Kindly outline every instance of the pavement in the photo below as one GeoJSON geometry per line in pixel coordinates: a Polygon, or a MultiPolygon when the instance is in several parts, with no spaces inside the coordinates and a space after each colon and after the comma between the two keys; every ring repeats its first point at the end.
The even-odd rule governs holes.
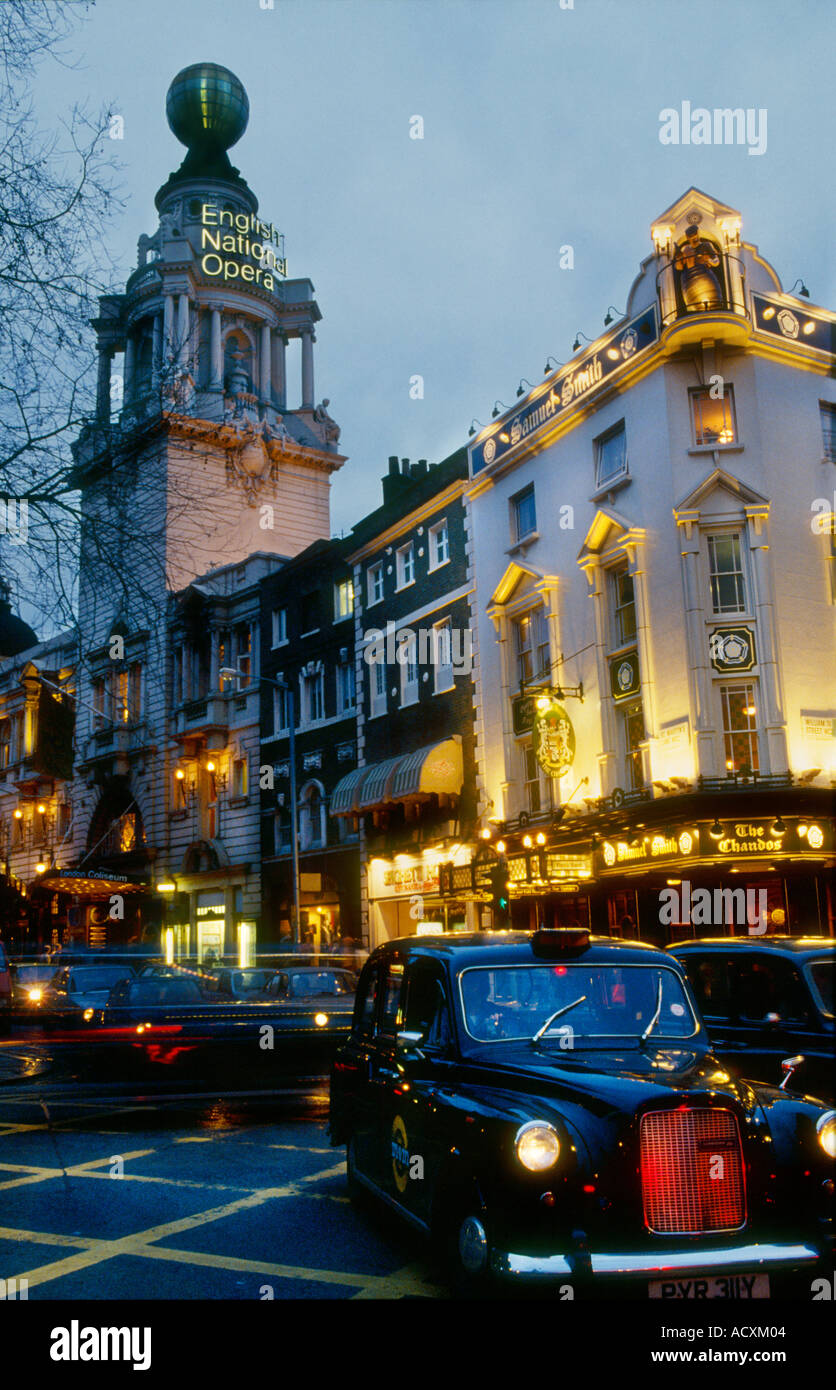
{"type": "Polygon", "coordinates": [[[21,1043],[17,1040],[0,1039],[0,1086],[22,1082],[33,1082],[49,1073],[52,1061],[40,1048],[21,1043]]]}

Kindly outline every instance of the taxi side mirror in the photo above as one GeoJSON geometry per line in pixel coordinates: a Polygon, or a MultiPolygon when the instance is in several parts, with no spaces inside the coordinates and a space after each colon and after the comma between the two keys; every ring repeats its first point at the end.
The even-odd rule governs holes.
{"type": "Polygon", "coordinates": [[[397,1048],[408,1055],[421,1056],[422,1054],[421,1046],[424,1040],[422,1033],[415,1031],[402,1030],[397,1034],[396,1043],[397,1048]]]}
{"type": "Polygon", "coordinates": [[[782,1060],[781,1065],[781,1069],[784,1074],[784,1078],[780,1084],[780,1089],[786,1089],[796,1069],[806,1061],[806,1057],[802,1054],[797,1054],[782,1060]]]}

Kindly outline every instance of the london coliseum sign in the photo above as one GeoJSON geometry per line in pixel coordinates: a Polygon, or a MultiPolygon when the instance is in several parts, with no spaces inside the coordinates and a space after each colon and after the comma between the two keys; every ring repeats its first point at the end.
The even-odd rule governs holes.
{"type": "Polygon", "coordinates": [[[556,418],[593,393],[596,387],[633,359],[641,356],[659,337],[655,307],[650,307],[611,335],[593,346],[590,351],[556,376],[553,381],[534,392],[512,413],[507,415],[470,447],[471,477],[492,465],[522,442],[534,439],[556,418]]]}
{"type": "Polygon", "coordinates": [[[274,247],[281,248],[281,235],[272,223],[264,223],[253,214],[238,213],[204,202],[201,207],[201,269],[207,277],[259,285],[270,292],[275,289],[276,278],[287,276],[287,259],[277,253],[274,247]]]}

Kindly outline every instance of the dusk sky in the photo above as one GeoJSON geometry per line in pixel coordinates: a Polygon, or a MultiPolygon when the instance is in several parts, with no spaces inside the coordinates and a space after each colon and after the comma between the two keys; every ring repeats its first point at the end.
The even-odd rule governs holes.
{"type": "MultiPolygon", "coordinates": [[[[465,441],[472,416],[487,424],[495,399],[510,405],[521,377],[538,382],[547,354],[566,361],[577,329],[594,339],[610,304],[621,310],[641,260],[651,252],[650,224],[692,183],[741,211],[743,238],[756,242],[787,288],[801,275],[815,303],[834,306],[831,94],[834,8],[827,0],[576,0],[569,10],[557,0],[273,0],[163,0],[99,0],[77,33],[75,69],[44,68],[36,96],[41,125],[51,125],[76,101],[111,104],[124,118],[124,139],[116,145],[125,203],[107,239],[125,275],[135,266],[138,234],[155,230],[154,193],[185,154],[165,122],[165,94],[182,67],[203,59],[228,65],[247,87],[250,127],[230,155],[260,200],[261,214],[284,230],[290,276],[310,276],[323,317],[316,344],[316,398],[328,397],[349,460],[334,482],[332,530],[347,529],[380,501],[379,481],[390,454],[439,460],[465,441]],[[686,100],[695,106],[766,109],[766,153],[750,155],[745,146],[661,145],[659,113],[686,100]],[[574,246],[574,270],[559,269],[559,247],[574,246]],[[410,377],[424,377],[424,400],[409,399],[410,377]],[[424,139],[409,138],[413,116],[423,118],[424,139]]],[[[298,367],[291,355],[289,405],[299,402],[298,367]]]]}

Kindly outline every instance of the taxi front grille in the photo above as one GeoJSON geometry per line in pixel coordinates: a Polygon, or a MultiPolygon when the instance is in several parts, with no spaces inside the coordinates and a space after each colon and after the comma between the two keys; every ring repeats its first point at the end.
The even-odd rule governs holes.
{"type": "Polygon", "coordinates": [[[640,1162],[645,1225],[654,1233],[700,1234],[736,1230],[746,1223],[746,1200],[742,1148],[736,1116],[728,1109],[698,1109],[682,1107],[674,1110],[650,1112],[642,1117],[640,1131],[640,1162]]]}

